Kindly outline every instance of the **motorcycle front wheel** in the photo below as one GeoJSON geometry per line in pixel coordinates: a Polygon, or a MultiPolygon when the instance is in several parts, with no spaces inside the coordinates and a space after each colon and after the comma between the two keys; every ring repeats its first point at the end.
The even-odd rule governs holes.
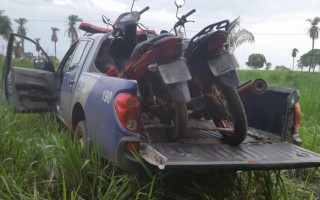
{"type": "Polygon", "coordinates": [[[226,131],[220,131],[221,136],[222,135],[225,142],[230,145],[237,145],[241,143],[245,140],[247,131],[247,121],[245,112],[241,101],[236,90],[232,87],[222,86],[219,84],[215,83],[212,88],[212,93],[206,93],[205,96],[206,103],[209,108],[208,110],[211,117],[213,121],[217,127],[226,128],[226,131]]]}

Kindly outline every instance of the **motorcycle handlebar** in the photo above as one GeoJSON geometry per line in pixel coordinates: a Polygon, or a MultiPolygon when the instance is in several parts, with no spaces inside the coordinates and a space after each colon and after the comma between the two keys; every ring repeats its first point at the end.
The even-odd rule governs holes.
{"type": "Polygon", "coordinates": [[[118,29],[117,28],[113,35],[114,36],[117,38],[118,37],[121,35],[122,31],[118,29]]]}
{"type": "Polygon", "coordinates": [[[186,18],[192,14],[196,12],[196,9],[194,9],[192,10],[183,16],[186,18]]]}
{"type": "Polygon", "coordinates": [[[174,25],[174,29],[179,26],[184,26],[185,23],[189,22],[186,18],[195,12],[197,11],[194,9],[190,11],[186,14],[184,15],[183,15],[180,17],[178,22],[174,25]]]}
{"type": "Polygon", "coordinates": [[[150,9],[150,7],[148,6],[143,9],[144,10],[139,11],[140,15],[144,13],[146,11],[150,9]]]}

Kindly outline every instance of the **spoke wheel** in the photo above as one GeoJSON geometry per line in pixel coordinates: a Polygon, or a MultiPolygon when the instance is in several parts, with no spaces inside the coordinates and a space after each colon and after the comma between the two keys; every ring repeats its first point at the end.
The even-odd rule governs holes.
{"type": "Polygon", "coordinates": [[[212,118],[214,122],[217,127],[227,128],[231,128],[234,130],[231,132],[220,132],[224,139],[227,144],[232,145],[237,145],[244,141],[247,131],[247,121],[244,109],[241,101],[237,93],[234,88],[230,87],[219,87],[218,85],[214,85],[213,89],[211,94],[205,93],[206,102],[209,107],[209,111],[212,118]]]}
{"type": "Polygon", "coordinates": [[[173,102],[175,103],[171,103],[171,108],[168,112],[161,116],[159,116],[161,123],[171,125],[174,127],[172,129],[168,129],[168,137],[172,140],[174,141],[183,138],[187,132],[188,127],[188,118],[186,106],[184,102],[173,102]]]}
{"type": "Polygon", "coordinates": [[[157,109],[153,109],[152,114],[158,118],[162,124],[170,125],[174,128],[164,130],[168,133],[168,138],[174,141],[178,140],[184,137],[188,130],[188,117],[187,110],[185,102],[181,101],[173,101],[170,93],[169,89],[163,81],[158,77],[152,84],[153,95],[155,96],[155,102],[157,106],[157,109]]]}

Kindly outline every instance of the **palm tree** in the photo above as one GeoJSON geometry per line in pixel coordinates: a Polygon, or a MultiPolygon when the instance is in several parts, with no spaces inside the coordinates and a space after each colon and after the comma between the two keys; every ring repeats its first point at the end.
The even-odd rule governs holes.
{"type": "Polygon", "coordinates": [[[21,58],[22,54],[22,50],[21,43],[23,42],[14,40],[14,44],[13,51],[15,58],[21,58]]]}
{"type": "MultiPolygon", "coordinates": [[[[27,19],[23,18],[19,18],[14,20],[17,24],[18,23],[19,26],[18,27],[17,33],[21,35],[26,36],[26,28],[23,26],[27,23],[27,19]]],[[[22,46],[22,53],[24,53],[24,38],[21,38],[22,46]]]]}
{"type": "Polygon", "coordinates": [[[240,24],[240,17],[238,17],[230,23],[229,30],[228,29],[229,37],[229,43],[231,52],[234,52],[235,49],[244,43],[248,42],[249,43],[254,43],[255,41],[254,37],[252,33],[245,29],[241,29],[239,28],[240,24]]]}
{"type": "Polygon", "coordinates": [[[73,15],[73,14],[69,16],[68,19],[69,26],[67,30],[65,31],[68,32],[68,37],[72,38],[71,39],[71,44],[75,42],[78,38],[78,35],[77,30],[75,26],[76,23],[78,22],[82,22],[83,20],[76,15],[73,15]]]}
{"type": "Polygon", "coordinates": [[[294,71],[294,60],[297,54],[297,52],[299,52],[297,48],[294,48],[292,51],[293,62],[293,66],[292,68],[294,71]]]}
{"type": "Polygon", "coordinates": [[[316,17],[313,19],[307,19],[306,21],[310,22],[312,26],[309,28],[308,33],[310,37],[311,39],[312,37],[312,51],[310,64],[309,68],[309,72],[310,72],[312,64],[313,56],[314,44],[314,40],[318,38],[319,34],[319,30],[320,30],[318,26],[317,25],[320,21],[320,17],[316,17]]]}
{"type": "Polygon", "coordinates": [[[59,29],[55,27],[51,27],[52,31],[51,41],[54,42],[55,54],[54,55],[56,59],[56,44],[58,40],[57,34],[55,33],[61,29],[59,29]]]}
{"type": "Polygon", "coordinates": [[[4,15],[2,15],[4,12],[4,10],[0,10],[0,35],[2,35],[7,41],[9,38],[10,32],[12,32],[11,23],[10,19],[8,19],[10,18],[4,15]]]}
{"type": "Polygon", "coordinates": [[[37,45],[36,46],[36,50],[38,53],[38,59],[40,56],[39,55],[40,49],[41,51],[39,44],[40,46],[39,41],[40,43],[40,38],[35,38],[34,40],[36,41],[37,45]]]}

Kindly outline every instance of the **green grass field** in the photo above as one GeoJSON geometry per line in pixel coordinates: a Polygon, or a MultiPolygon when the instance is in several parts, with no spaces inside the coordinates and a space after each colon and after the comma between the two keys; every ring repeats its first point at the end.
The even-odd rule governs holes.
{"type": "MultiPolygon", "coordinates": [[[[90,155],[86,155],[84,151],[77,146],[69,131],[59,129],[59,125],[55,118],[50,115],[28,114],[13,114],[11,108],[1,103],[0,110],[0,199],[125,199],[229,199],[318,199],[320,195],[320,171],[315,169],[272,171],[204,172],[176,171],[163,172],[142,170],[135,173],[124,172],[102,158],[95,146],[90,155]]],[[[262,71],[240,71],[239,74],[242,82],[252,79],[259,78],[265,79],[268,85],[295,88],[299,89],[301,96],[300,101],[303,113],[303,126],[301,130],[301,136],[305,142],[304,147],[320,153],[319,144],[319,115],[317,114],[320,110],[318,86],[320,82],[320,74],[315,73],[262,71]]],[[[2,67],[4,61],[0,61],[2,67]]]]}

